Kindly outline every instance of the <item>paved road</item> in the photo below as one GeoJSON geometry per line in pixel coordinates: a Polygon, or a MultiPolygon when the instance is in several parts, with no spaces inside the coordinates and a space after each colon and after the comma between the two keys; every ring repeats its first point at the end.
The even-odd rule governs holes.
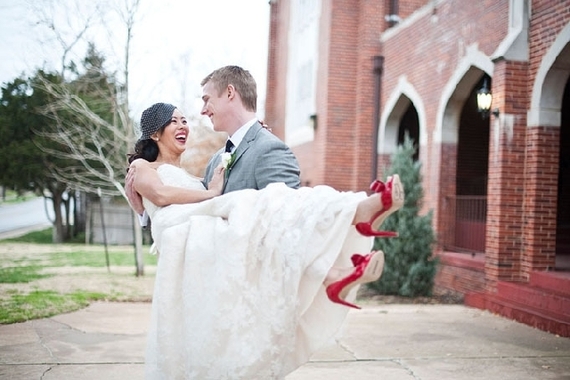
{"type": "Polygon", "coordinates": [[[53,209],[51,201],[48,199],[44,205],[44,197],[32,199],[28,201],[14,204],[4,204],[0,205],[0,237],[5,237],[16,234],[20,231],[26,231],[30,229],[43,228],[51,225],[50,218],[53,219],[53,209]],[[46,213],[46,206],[49,213],[49,219],[46,213]]]}

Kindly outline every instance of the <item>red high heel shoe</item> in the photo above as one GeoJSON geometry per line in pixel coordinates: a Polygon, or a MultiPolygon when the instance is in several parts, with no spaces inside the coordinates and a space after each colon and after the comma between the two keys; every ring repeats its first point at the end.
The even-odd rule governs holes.
{"type": "Polygon", "coordinates": [[[344,300],[350,290],[357,285],[369,282],[376,281],[382,274],[384,263],[384,253],[381,251],[375,251],[365,256],[357,254],[353,255],[351,259],[355,266],[354,271],[348,276],[327,286],[326,291],[328,297],[332,302],[359,309],[361,308],[344,300]]]}
{"type": "Polygon", "coordinates": [[[371,189],[377,193],[381,193],[380,200],[383,207],[381,211],[375,213],[369,222],[365,222],[357,223],[355,227],[359,233],[365,236],[390,237],[397,237],[399,233],[390,231],[378,231],[378,229],[385,219],[392,213],[402,207],[404,200],[404,190],[398,174],[394,174],[392,177],[388,177],[386,184],[378,180],[374,181],[370,186],[371,189]]]}

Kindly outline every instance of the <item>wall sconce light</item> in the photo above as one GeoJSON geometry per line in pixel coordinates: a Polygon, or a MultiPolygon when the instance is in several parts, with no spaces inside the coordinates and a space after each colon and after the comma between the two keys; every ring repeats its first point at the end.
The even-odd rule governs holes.
{"type": "Polygon", "coordinates": [[[487,82],[486,77],[482,86],[477,92],[477,105],[479,113],[481,113],[483,118],[486,119],[488,116],[491,107],[492,101],[492,95],[489,88],[487,82]]]}
{"type": "Polygon", "coordinates": [[[487,79],[486,77],[482,86],[477,93],[477,102],[478,110],[482,115],[485,120],[491,112],[495,117],[498,117],[500,113],[498,108],[496,108],[491,111],[492,99],[492,94],[488,86],[487,79]]]}
{"type": "Polygon", "coordinates": [[[317,128],[317,116],[316,114],[311,114],[309,117],[311,127],[312,125],[313,130],[316,130],[317,128]]]}

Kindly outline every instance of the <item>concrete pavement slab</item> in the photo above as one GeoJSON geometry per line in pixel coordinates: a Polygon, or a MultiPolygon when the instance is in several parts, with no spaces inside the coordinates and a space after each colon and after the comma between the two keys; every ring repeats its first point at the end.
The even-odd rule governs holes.
{"type": "Polygon", "coordinates": [[[101,302],[97,302],[90,305],[89,307],[76,312],[63,314],[52,317],[51,319],[65,325],[69,325],[78,330],[89,333],[100,333],[120,334],[135,335],[146,334],[150,320],[150,303],[126,303],[122,304],[101,302]]]}
{"type": "Polygon", "coordinates": [[[493,358],[466,358],[410,360],[402,360],[402,365],[406,366],[414,376],[413,379],[430,380],[452,379],[457,380],[564,380],[570,379],[570,365],[568,358],[511,357],[493,358]]]}
{"type": "Polygon", "coordinates": [[[6,380],[35,379],[43,379],[43,376],[46,371],[49,371],[52,365],[0,365],[0,379],[6,380]]]}
{"type": "Polygon", "coordinates": [[[144,366],[142,363],[134,364],[129,364],[121,363],[115,364],[104,363],[100,364],[75,365],[71,366],[59,366],[53,367],[41,377],[41,380],[69,380],[73,379],[80,380],[119,380],[144,379],[144,366]]]}
{"type": "MultiPolygon", "coordinates": [[[[458,305],[367,305],[361,310],[350,310],[345,324],[335,340],[314,355],[311,361],[288,376],[285,380],[348,380],[355,379],[426,380],[445,379],[518,380],[525,379],[570,380],[570,339],[559,337],[483,311],[458,305]]],[[[144,371],[144,351],[147,327],[150,317],[150,303],[111,303],[97,302],[82,310],[45,319],[10,325],[0,326],[0,379],[28,379],[57,380],[86,379],[142,379],[144,371]]]]}
{"type": "Polygon", "coordinates": [[[390,360],[382,360],[378,361],[339,362],[310,362],[305,365],[286,377],[286,380],[380,380],[417,380],[418,378],[406,368],[398,363],[390,360]]]}
{"type": "Polygon", "coordinates": [[[367,308],[362,310],[348,319],[343,327],[341,342],[345,347],[353,352],[355,357],[362,360],[394,357],[409,358],[482,357],[484,358],[540,356],[567,356],[570,351],[570,339],[558,337],[554,335],[492,314],[486,311],[465,307],[461,305],[387,305],[367,308]]]}
{"type": "MultiPolygon", "coordinates": [[[[7,363],[21,364],[26,363],[51,363],[55,362],[48,350],[46,350],[38,336],[35,327],[35,322],[22,323],[0,326],[0,364],[7,363]]],[[[0,374],[2,373],[0,368],[0,374]]]]}

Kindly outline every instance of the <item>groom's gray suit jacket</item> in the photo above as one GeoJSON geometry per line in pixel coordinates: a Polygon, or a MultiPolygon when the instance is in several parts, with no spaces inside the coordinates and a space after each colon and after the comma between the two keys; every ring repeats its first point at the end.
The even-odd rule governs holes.
{"type": "MultiPolygon", "coordinates": [[[[235,159],[227,177],[223,193],[245,189],[264,189],[269,183],[282,182],[292,188],[298,188],[300,184],[300,171],[298,163],[290,148],[277,137],[256,122],[248,131],[241,142],[234,151],[235,159]]],[[[205,186],[211,180],[214,168],[220,165],[222,148],[210,160],[207,166],[204,178],[205,186]]]]}

